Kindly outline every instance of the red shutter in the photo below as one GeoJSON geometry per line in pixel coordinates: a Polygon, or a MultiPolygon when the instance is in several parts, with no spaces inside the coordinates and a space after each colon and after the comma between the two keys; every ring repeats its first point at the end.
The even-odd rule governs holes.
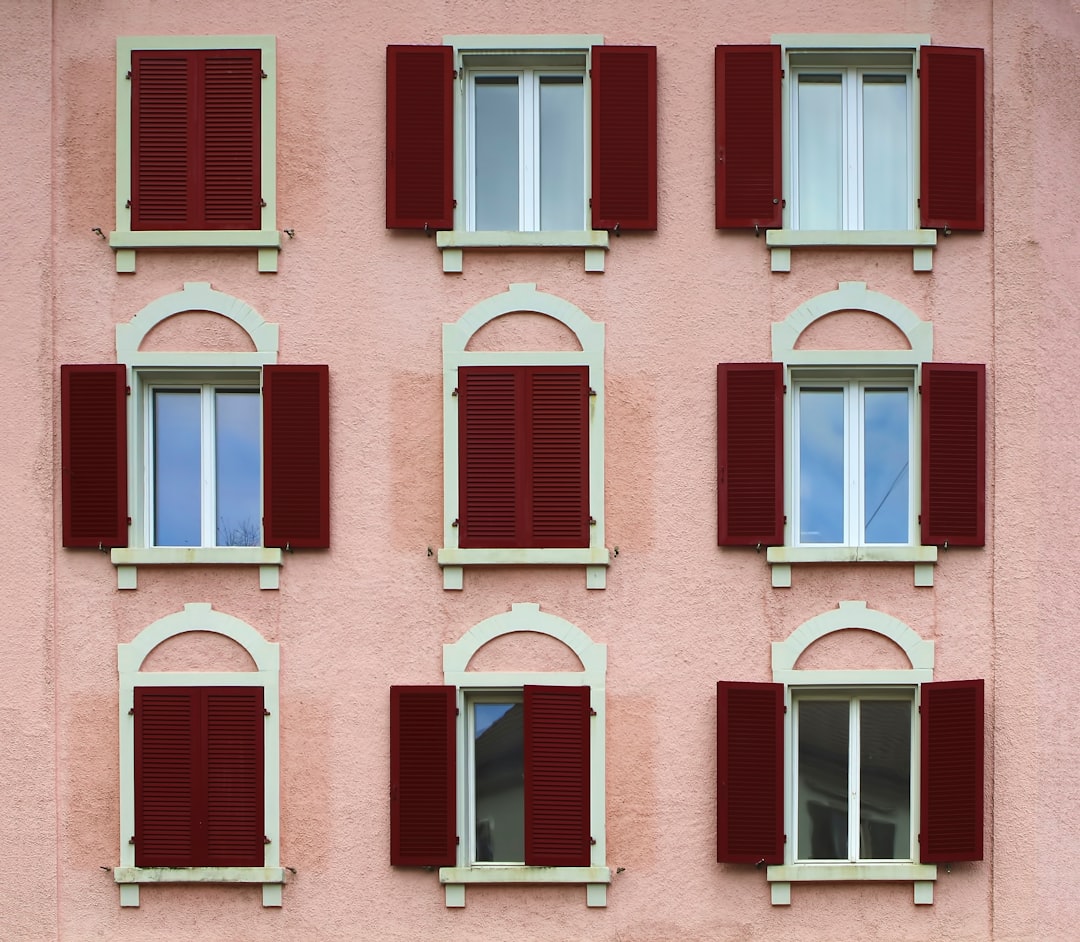
{"type": "Polygon", "coordinates": [[[776,45],[717,46],[715,58],[716,122],[716,228],[777,228],[782,225],[781,86],[782,73],[780,47],[776,45]]]}
{"type": "Polygon", "coordinates": [[[784,711],[782,684],[720,681],[717,686],[717,708],[718,862],[780,864],[784,862],[783,796],[783,719],[784,711]]]}
{"type": "Polygon", "coordinates": [[[390,45],[387,49],[387,123],[386,226],[392,228],[445,230],[453,228],[453,51],[451,46],[422,46],[390,45]]]}
{"type": "Polygon", "coordinates": [[[589,866],[591,862],[590,807],[590,687],[524,686],[525,775],[525,864],[535,866],[589,866]]]}
{"type": "Polygon", "coordinates": [[[957,230],[982,230],[984,226],[984,54],[982,49],[933,46],[923,46],[920,50],[921,162],[920,206],[922,226],[929,228],[949,228],[957,230]]]}
{"type": "Polygon", "coordinates": [[[921,797],[920,858],[922,863],[941,863],[983,859],[984,765],[984,681],[976,680],[923,684],[921,690],[921,797]]]}
{"type": "Polygon", "coordinates": [[[591,80],[592,112],[592,228],[599,230],[655,230],[657,226],[657,79],[656,46],[593,46],[592,51],[591,80]]]}
{"type": "Polygon", "coordinates": [[[922,472],[921,537],[923,545],[955,545],[980,546],[985,544],[985,367],[981,364],[957,364],[927,363],[922,366],[922,472]]]}
{"type": "Polygon", "coordinates": [[[128,546],[126,416],[126,369],[121,363],[100,365],[65,365],[61,367],[61,409],[63,545],[70,547],[123,547],[128,546]]]}
{"type": "Polygon", "coordinates": [[[391,691],[391,864],[414,866],[455,866],[457,856],[456,817],[456,688],[448,686],[392,686],[391,691]]]}
{"type": "Polygon", "coordinates": [[[783,499],[783,380],[782,363],[720,364],[718,368],[718,478],[719,545],[782,545],[784,526],[783,499]]]}
{"type": "Polygon", "coordinates": [[[327,548],[329,544],[329,383],[327,366],[267,365],[263,373],[264,527],[264,545],[271,547],[327,548]]]}

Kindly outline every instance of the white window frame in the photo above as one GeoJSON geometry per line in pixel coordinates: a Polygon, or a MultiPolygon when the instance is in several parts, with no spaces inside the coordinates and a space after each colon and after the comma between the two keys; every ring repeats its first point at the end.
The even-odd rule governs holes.
{"type": "Polygon", "coordinates": [[[440,867],[439,878],[445,889],[445,905],[454,909],[465,906],[465,889],[468,884],[585,884],[588,907],[604,907],[607,903],[607,889],[612,873],[606,862],[606,645],[594,642],[578,627],[563,619],[541,611],[538,603],[514,603],[509,611],[491,617],[470,628],[456,643],[443,645],[444,684],[457,688],[457,833],[461,835],[455,867],[440,867]],[[540,867],[509,863],[473,863],[471,748],[469,741],[469,701],[475,696],[521,690],[525,685],[586,686],[590,691],[591,724],[590,747],[590,834],[592,838],[590,867],[540,867]],[[581,664],[581,670],[542,672],[484,672],[467,670],[470,662],[479,649],[492,640],[517,632],[533,632],[551,637],[568,647],[581,664]]]}
{"type": "Polygon", "coordinates": [[[279,644],[266,641],[254,628],[237,618],[212,609],[210,603],[188,603],[180,610],[145,627],[130,643],[118,645],[119,692],[120,801],[119,866],[114,869],[114,880],[119,885],[121,907],[139,907],[141,884],[174,883],[223,883],[262,884],[263,906],[280,907],[287,870],[280,863],[280,789],[279,644]],[[264,741],[264,865],[260,867],[137,867],[133,838],[135,825],[135,743],[134,692],[136,687],[161,687],[205,687],[246,686],[262,688],[265,714],[264,741]],[[224,636],[239,644],[250,657],[255,670],[218,672],[168,671],[143,671],[143,664],[155,648],[173,637],[189,632],[208,632],[224,636]]]}
{"type": "Polygon", "coordinates": [[[443,571],[444,589],[457,590],[463,589],[463,567],[471,565],[581,565],[586,567],[586,584],[589,589],[604,589],[610,556],[605,544],[604,477],[604,324],[591,319],[578,308],[563,299],[536,290],[535,284],[511,284],[507,292],[489,298],[472,307],[455,323],[443,325],[443,419],[444,521],[443,546],[436,557],[443,571]],[[488,549],[459,547],[459,531],[455,523],[459,517],[459,452],[458,369],[464,366],[522,366],[585,365],[588,370],[588,385],[595,395],[590,397],[588,436],[589,460],[589,506],[592,519],[589,547],[488,549]],[[581,350],[509,352],[470,351],[467,346],[475,333],[497,317],[520,312],[539,313],[557,320],[575,335],[581,350]]]}
{"type": "Polygon", "coordinates": [[[276,37],[269,35],[123,36],[117,38],[116,75],[116,229],[110,233],[109,243],[116,253],[116,272],[129,273],[136,271],[136,250],[144,248],[254,248],[258,250],[258,271],[277,272],[281,235],[276,226],[276,88],[277,78],[276,37]],[[130,202],[132,189],[131,173],[132,121],[132,52],[146,50],[203,50],[259,49],[264,78],[261,87],[260,131],[261,135],[261,228],[252,230],[132,230],[130,202]]]}

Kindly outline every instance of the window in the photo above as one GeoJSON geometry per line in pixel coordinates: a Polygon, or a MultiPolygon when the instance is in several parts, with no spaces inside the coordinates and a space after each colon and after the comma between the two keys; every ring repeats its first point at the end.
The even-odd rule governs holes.
{"type": "Polygon", "coordinates": [[[604,47],[601,36],[449,36],[441,47],[388,46],[388,118],[387,227],[437,230],[446,271],[461,271],[461,249],[470,247],[559,246],[585,248],[587,270],[602,270],[608,232],[656,229],[656,47],[604,47]]]}
{"type": "Polygon", "coordinates": [[[717,227],[766,229],[773,270],[789,271],[791,247],[822,245],[911,246],[916,270],[930,270],[937,230],[982,230],[984,222],[983,50],[930,45],[928,35],[867,36],[785,35],[766,46],[718,46],[716,50],[717,122],[717,227]]]}
{"type": "Polygon", "coordinates": [[[592,643],[577,627],[540,611],[535,604],[515,604],[509,613],[485,620],[444,651],[444,687],[391,687],[391,863],[401,866],[439,866],[448,906],[463,906],[466,883],[585,883],[589,906],[605,906],[610,872],[604,863],[604,700],[605,646],[592,643]],[[475,652],[490,640],[521,631],[541,632],[568,644],[583,667],[582,671],[483,674],[466,669],[475,652]]]}
{"type": "Polygon", "coordinates": [[[135,271],[135,249],[155,247],[251,247],[259,249],[259,270],[276,271],[280,236],[276,229],[275,184],[275,107],[276,42],[271,36],[212,36],[204,37],[121,37],[118,41],[117,222],[109,242],[117,251],[117,271],[135,271]]]}

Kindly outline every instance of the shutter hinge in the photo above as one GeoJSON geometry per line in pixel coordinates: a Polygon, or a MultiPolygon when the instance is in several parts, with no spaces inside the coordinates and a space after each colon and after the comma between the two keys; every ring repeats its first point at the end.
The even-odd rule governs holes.
{"type": "Polygon", "coordinates": [[[786,76],[786,70],[782,68],[781,67],[780,74],[781,79],[784,79],[786,76]]]}
{"type": "Polygon", "coordinates": [[[129,526],[132,524],[132,520],[131,516],[127,516],[126,518],[126,522],[129,526]]]}
{"type": "Polygon", "coordinates": [[[263,80],[268,78],[267,72],[266,74],[265,70],[260,70],[260,76],[263,80]]]}
{"type": "Polygon", "coordinates": [[[451,526],[455,528],[459,526],[459,518],[455,518],[451,525],[451,526]]]}
{"type": "Polygon", "coordinates": [[[267,836],[264,835],[263,841],[264,845],[268,845],[272,843],[271,839],[267,836]]]}
{"type": "Polygon", "coordinates": [[[590,845],[595,846],[597,842],[596,843],[596,839],[591,836],[590,837],[589,839],[590,845]]]}
{"type": "Polygon", "coordinates": [[[131,80],[132,78],[132,71],[128,70],[125,75],[126,80],[131,80]]]}
{"type": "Polygon", "coordinates": [[[456,386],[452,392],[452,397],[457,397],[459,394],[459,388],[457,387],[456,386]]]}
{"type": "Polygon", "coordinates": [[[788,520],[787,514],[783,515],[783,524],[787,526],[788,520]]]}
{"type": "Polygon", "coordinates": [[[593,709],[590,706],[589,711],[589,717],[593,717],[597,716],[597,712],[593,709]]]}
{"type": "Polygon", "coordinates": [[[132,391],[130,385],[126,385],[128,386],[125,386],[125,394],[126,396],[130,396],[132,391]]]}
{"type": "Polygon", "coordinates": [[[125,208],[130,209],[131,207],[131,200],[129,197],[125,202],[125,208]]]}
{"type": "Polygon", "coordinates": [[[455,836],[455,843],[456,845],[460,845],[460,836],[456,835],[455,836]]]}
{"type": "Polygon", "coordinates": [[[269,711],[269,709],[264,708],[263,713],[264,716],[272,716],[271,711],[269,711]]]}
{"type": "Polygon", "coordinates": [[[455,708],[455,716],[459,716],[460,714],[460,708],[456,707],[455,708]]]}
{"type": "Polygon", "coordinates": [[[788,388],[787,384],[783,384],[782,387],[782,394],[786,396],[788,392],[788,388]]]}
{"type": "Polygon", "coordinates": [[[128,713],[129,716],[133,716],[135,712],[134,707],[130,707],[128,713]]]}
{"type": "Polygon", "coordinates": [[[589,397],[593,397],[597,396],[597,392],[591,387],[589,387],[588,392],[589,397]]]}
{"type": "Polygon", "coordinates": [[[917,68],[919,69],[916,69],[916,76],[917,78],[921,78],[921,68],[917,68]]]}
{"type": "Polygon", "coordinates": [[[134,833],[129,839],[128,843],[132,845],[136,843],[134,833]]]}
{"type": "Polygon", "coordinates": [[[588,521],[590,526],[594,526],[598,523],[597,522],[595,518],[591,516],[589,516],[588,521]]]}
{"type": "Polygon", "coordinates": [[[788,712],[788,708],[786,704],[783,707],[784,714],[786,714],[788,712]]]}
{"type": "Polygon", "coordinates": [[[456,209],[458,206],[458,202],[456,198],[455,198],[453,199],[452,200],[452,208],[456,209]]]}
{"type": "Polygon", "coordinates": [[[261,197],[259,202],[261,208],[265,208],[267,205],[266,200],[262,198],[261,197]]]}

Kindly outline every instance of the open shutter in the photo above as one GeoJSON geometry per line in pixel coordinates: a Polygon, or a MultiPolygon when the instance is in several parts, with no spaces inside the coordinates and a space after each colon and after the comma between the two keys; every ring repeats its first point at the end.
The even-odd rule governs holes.
{"type": "Polygon", "coordinates": [[[783,369],[780,363],[720,364],[718,368],[718,479],[719,545],[782,545],[784,524],[783,503],[783,369]]]}
{"type": "Polygon", "coordinates": [[[456,688],[449,686],[392,686],[391,691],[391,864],[415,866],[455,866],[457,854],[456,819],[456,688]]]}
{"type": "Polygon", "coordinates": [[[444,230],[453,228],[453,48],[448,46],[389,45],[387,49],[387,108],[386,227],[391,228],[444,230]]]}
{"type": "Polygon", "coordinates": [[[982,230],[984,226],[984,54],[982,49],[933,46],[922,46],[920,52],[921,163],[920,207],[922,227],[961,230],[982,230]]]}
{"type": "Polygon", "coordinates": [[[126,416],[126,370],[123,364],[63,365],[61,369],[61,414],[63,545],[69,547],[123,547],[128,546],[126,416]]]}
{"type": "Polygon", "coordinates": [[[780,864],[784,862],[783,800],[783,684],[720,681],[717,686],[717,708],[718,862],[780,864]]]}
{"type": "Polygon", "coordinates": [[[263,370],[264,545],[271,547],[325,548],[329,546],[329,385],[327,365],[267,365],[263,370]]]}
{"type": "Polygon", "coordinates": [[[592,113],[592,185],[591,190],[592,228],[611,230],[655,230],[657,226],[657,75],[656,46],[592,46],[591,79],[592,113]]]}
{"type": "Polygon", "coordinates": [[[589,866],[591,861],[590,808],[590,687],[524,686],[525,787],[525,864],[533,866],[589,866]]]}
{"type": "Polygon", "coordinates": [[[942,863],[983,859],[984,773],[984,681],[974,680],[923,684],[921,690],[921,792],[920,859],[922,863],[942,863]]]}
{"type": "Polygon", "coordinates": [[[922,473],[921,540],[924,545],[951,545],[980,546],[985,544],[985,369],[983,364],[925,363],[922,367],[922,473]]]}
{"type": "Polygon", "coordinates": [[[779,45],[733,46],[716,46],[715,63],[716,124],[716,228],[777,228],[782,225],[781,84],[781,59],[779,45]]]}

